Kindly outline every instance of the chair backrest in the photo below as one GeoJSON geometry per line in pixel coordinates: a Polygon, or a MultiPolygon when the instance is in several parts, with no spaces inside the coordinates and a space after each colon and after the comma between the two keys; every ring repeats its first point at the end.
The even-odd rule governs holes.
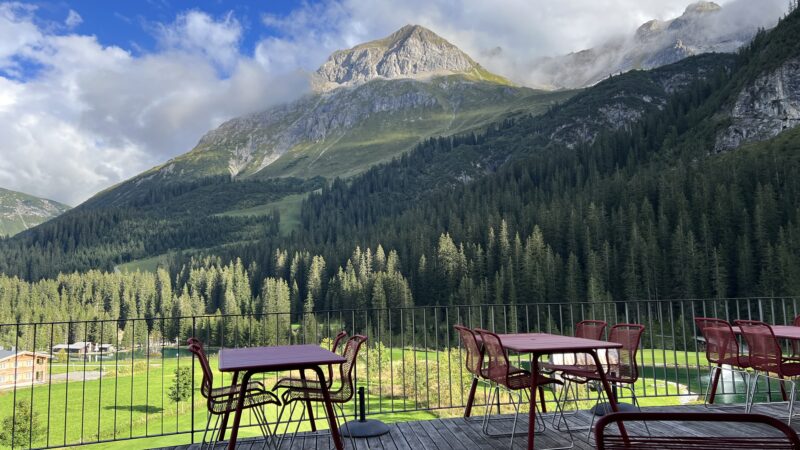
{"type": "Polygon", "coordinates": [[[474,330],[480,335],[482,342],[485,356],[487,360],[487,364],[486,368],[483,372],[484,377],[496,382],[502,383],[506,383],[509,374],[510,366],[506,352],[498,335],[488,330],[478,328],[474,330]]]}
{"type": "Polygon", "coordinates": [[[603,415],[598,421],[595,428],[596,445],[598,450],[637,449],[740,449],[772,449],[795,450],[800,449],[800,439],[795,431],[785,423],[777,419],[760,414],[688,412],[622,412],[603,415]],[[726,424],[718,427],[703,426],[703,436],[698,436],[690,432],[683,436],[676,434],[689,428],[671,426],[666,433],[649,433],[642,435],[631,434],[635,427],[626,427],[628,434],[627,440],[616,431],[617,427],[608,426],[614,424],[649,421],[663,421],[665,426],[670,426],[669,422],[708,422],[726,424]],[[735,423],[751,424],[737,436],[730,431],[735,423]]]}
{"type": "Polygon", "coordinates": [[[358,354],[362,345],[367,341],[367,337],[362,335],[354,335],[347,340],[345,344],[343,357],[347,360],[340,365],[341,386],[338,389],[337,401],[345,402],[351,399],[354,393],[354,381],[353,374],[358,354]]]}
{"type": "Polygon", "coordinates": [[[595,320],[584,320],[576,323],[575,334],[574,332],[575,337],[597,340],[601,340],[607,324],[605,321],[595,320]]]}
{"type": "Polygon", "coordinates": [[[740,354],[738,340],[730,324],[724,320],[715,318],[697,317],[694,320],[705,340],[707,360],[711,363],[722,364],[733,364],[741,366],[739,360],[740,354]]]}
{"type": "Polygon", "coordinates": [[[479,345],[474,331],[461,325],[454,325],[454,329],[458,332],[461,342],[466,352],[466,357],[465,368],[471,373],[476,376],[481,376],[483,367],[484,353],[482,347],[479,345]]]}
{"type": "Polygon", "coordinates": [[[742,320],[735,320],[735,325],[739,326],[741,330],[748,347],[750,366],[754,369],[774,373],[781,374],[782,360],[782,353],[780,345],[770,325],[760,321],[742,320]]]}
{"type": "Polygon", "coordinates": [[[197,358],[201,366],[203,377],[201,387],[201,393],[203,397],[208,398],[212,390],[213,384],[213,373],[212,371],[206,355],[200,345],[196,344],[191,344],[189,347],[189,351],[193,353],[197,358]]]}
{"type": "Polygon", "coordinates": [[[645,328],[642,324],[617,324],[612,326],[609,332],[608,341],[618,343],[623,347],[616,349],[616,358],[611,358],[607,351],[607,361],[609,362],[607,372],[614,377],[617,381],[625,383],[634,383],[638,378],[638,366],[636,357],[643,332],[645,328]]]}

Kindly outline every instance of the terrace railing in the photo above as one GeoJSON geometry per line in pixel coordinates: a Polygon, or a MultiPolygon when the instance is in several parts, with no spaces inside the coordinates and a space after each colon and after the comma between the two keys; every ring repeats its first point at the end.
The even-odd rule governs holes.
{"type": "MultiPolygon", "coordinates": [[[[189,335],[203,339],[215,367],[218,348],[305,343],[325,343],[341,329],[369,336],[357,366],[357,383],[367,389],[367,414],[389,420],[461,415],[471,381],[453,326],[460,323],[503,333],[537,331],[570,335],[576,322],[585,319],[601,319],[610,323],[633,322],[647,326],[639,355],[642,371],[636,395],[648,403],[671,404],[701,400],[708,374],[702,339],[692,322],[695,315],[727,319],[756,319],[775,324],[790,324],[800,311],[800,298],[745,298],[737,299],[700,299],[648,301],[439,306],[405,308],[329,311],[300,315],[288,314],[215,315],[37,323],[0,324],[0,344],[6,350],[14,349],[20,357],[0,360],[0,447],[25,448],[51,448],[121,440],[184,435],[171,441],[197,442],[206,424],[205,404],[199,392],[201,373],[184,344],[189,335]],[[49,355],[42,364],[27,363],[23,351],[49,355]],[[58,344],[92,343],[65,348],[58,344]],[[180,388],[191,381],[192,389],[180,388]]],[[[744,387],[729,376],[718,389],[718,402],[744,402],[744,387]]],[[[279,374],[265,374],[259,378],[270,388],[279,374]]],[[[484,395],[477,395],[476,408],[483,406],[484,395]]],[[[244,425],[255,425],[254,418],[245,416],[244,425]]],[[[219,377],[220,383],[230,383],[230,378],[219,377]]],[[[278,411],[267,411],[274,418],[278,411]]],[[[528,363],[518,358],[516,364],[528,363]]]]}

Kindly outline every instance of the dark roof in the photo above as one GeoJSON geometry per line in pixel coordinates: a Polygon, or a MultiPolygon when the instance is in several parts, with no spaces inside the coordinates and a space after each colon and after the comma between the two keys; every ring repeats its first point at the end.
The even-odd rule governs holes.
{"type": "Polygon", "coordinates": [[[0,349],[0,360],[5,359],[9,357],[14,355],[17,352],[15,351],[3,349],[0,349]]]}

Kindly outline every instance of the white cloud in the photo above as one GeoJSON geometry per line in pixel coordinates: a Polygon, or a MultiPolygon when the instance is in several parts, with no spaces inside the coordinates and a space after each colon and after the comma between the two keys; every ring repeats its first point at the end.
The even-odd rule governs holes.
{"type": "Polygon", "coordinates": [[[191,149],[203,134],[229,118],[260,110],[278,102],[288,101],[306,91],[308,82],[299,74],[268,71],[253,58],[240,53],[237,47],[242,29],[230,14],[218,20],[195,10],[180,16],[173,24],[161,27],[159,37],[164,39],[161,51],[137,56],[116,46],[103,46],[94,36],[52,34],[37,26],[28,10],[7,7],[0,11],[0,69],[15,69],[22,62],[43,67],[32,80],[0,75],[0,168],[0,186],[50,198],[76,205],[99,191],[191,149]],[[24,30],[26,36],[12,42],[2,38],[24,30]]]}
{"type": "Polygon", "coordinates": [[[74,28],[81,24],[83,21],[82,17],[74,10],[70,9],[67,17],[65,21],[65,25],[70,29],[74,28]]]}
{"type": "MultiPolygon", "coordinates": [[[[668,19],[682,13],[688,0],[506,0],[502,2],[442,0],[324,0],[319,3],[302,3],[286,17],[264,16],[262,23],[274,32],[256,44],[253,54],[242,54],[244,27],[232,13],[216,18],[196,9],[179,14],[172,23],[156,25],[151,29],[160,43],[156,52],[142,52],[104,45],[93,36],[65,34],[82,23],[79,13],[70,13],[61,28],[37,25],[35,8],[17,3],[0,3],[0,186],[76,204],[107,187],[191,149],[200,137],[222,121],[297,97],[307,90],[306,79],[295,70],[314,71],[332,51],[385,36],[409,22],[425,25],[457,45],[495,72],[520,79],[532,59],[582,49],[621,33],[629,34],[641,23],[652,18],[668,19]],[[32,79],[24,76],[27,62],[41,68],[32,79]]],[[[747,22],[754,17],[777,17],[786,7],[784,0],[731,0],[739,13],[735,16],[747,22]]]]}
{"type": "MultiPolygon", "coordinates": [[[[383,37],[406,24],[418,24],[428,27],[465,51],[491,70],[525,83],[533,62],[540,57],[560,55],[588,48],[620,35],[631,35],[639,25],[651,19],[669,19],[680,15],[692,0],[607,0],[601,1],[579,0],[509,0],[497,1],[475,0],[408,0],[401,2],[389,0],[326,0],[319,4],[307,4],[284,17],[266,16],[262,20],[265,25],[281,32],[284,36],[263,41],[256,56],[270,65],[299,64],[306,70],[314,70],[332,51],[366,41],[383,37]]],[[[745,24],[773,23],[788,7],[786,0],[728,0],[718,2],[725,8],[733,8],[737,13],[728,15],[745,24]]]]}
{"type": "Polygon", "coordinates": [[[229,69],[234,65],[239,56],[238,49],[242,34],[242,26],[230,12],[221,21],[216,21],[208,15],[200,11],[193,10],[179,15],[176,21],[169,25],[159,25],[159,37],[162,45],[171,50],[180,50],[206,57],[224,69],[229,69]]]}

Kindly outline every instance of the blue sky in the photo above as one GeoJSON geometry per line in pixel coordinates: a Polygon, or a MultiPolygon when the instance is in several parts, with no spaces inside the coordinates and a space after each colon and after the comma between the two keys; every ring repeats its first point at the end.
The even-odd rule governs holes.
{"type": "Polygon", "coordinates": [[[135,0],[116,1],[102,0],[79,0],[74,2],[56,1],[33,1],[28,3],[38,6],[40,19],[55,22],[63,22],[68,16],[71,10],[79,14],[83,21],[72,31],[94,34],[104,43],[134,50],[141,49],[147,51],[156,50],[157,42],[153,35],[145,31],[159,23],[171,23],[178,14],[192,9],[205,12],[212,16],[223,17],[228,14],[233,14],[247,31],[243,34],[242,48],[253,50],[257,41],[262,38],[276,33],[261,23],[261,15],[287,16],[301,2],[285,0],[251,1],[236,1],[209,0],[201,1],[135,0]]]}
{"type": "MultiPolygon", "coordinates": [[[[559,55],[597,45],[612,37],[631,36],[636,27],[650,19],[667,19],[679,16],[691,0],[343,0],[291,1],[63,0],[0,1],[0,186],[77,205],[99,191],[191,150],[203,134],[229,119],[295,99],[309,92],[308,76],[334,51],[388,35],[406,24],[422,24],[457,45],[488,69],[524,85],[530,85],[538,57],[559,55]]],[[[771,24],[786,10],[788,0],[719,0],[742,25],[771,24]]]]}

